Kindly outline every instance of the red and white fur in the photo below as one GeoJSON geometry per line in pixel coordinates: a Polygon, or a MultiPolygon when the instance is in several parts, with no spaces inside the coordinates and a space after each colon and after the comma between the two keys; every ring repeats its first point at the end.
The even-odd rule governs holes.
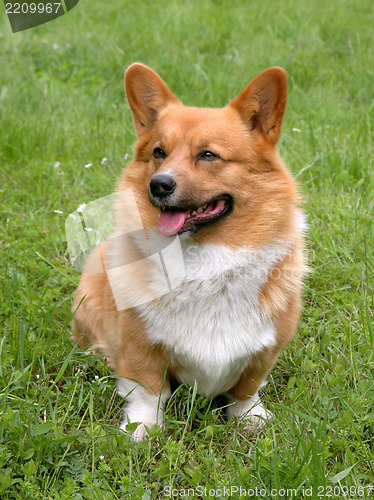
{"type": "Polygon", "coordinates": [[[192,224],[192,231],[178,231],[184,259],[184,279],[177,287],[165,294],[151,265],[138,266],[133,280],[139,285],[136,291],[128,283],[129,277],[119,263],[123,254],[130,255],[134,262],[144,259],[143,246],[131,237],[110,240],[94,251],[82,276],[74,302],[73,338],[80,346],[103,351],[118,377],[118,393],[126,398],[122,428],[129,422],[141,422],[133,435],[133,440],[142,440],[147,436],[146,428],[156,423],[162,424],[164,403],[170,396],[170,377],[193,386],[196,381],[198,391],[209,398],[225,393],[233,404],[228,407],[228,417],[237,416],[248,420],[248,425],[262,422],[268,414],[261,402],[258,391],[282,350],[296,332],[300,315],[302,279],[305,268],[303,253],[303,217],[299,209],[300,202],[295,183],[276,150],[287,99],[286,74],[281,68],[271,68],[258,75],[228,106],[219,109],[187,107],[181,104],[158,75],[148,67],[135,62],[125,73],[126,92],[138,135],[134,160],[124,171],[118,187],[119,200],[116,207],[118,233],[127,233],[133,216],[120,192],[130,188],[134,193],[144,228],[158,226],[162,233],[176,231],[192,208],[211,206],[217,213],[224,202],[212,201],[224,194],[225,203],[230,203],[230,212],[208,224],[192,224]],[[167,208],[150,192],[150,181],[163,174],[176,183],[167,208]],[[116,282],[116,294],[132,303],[133,297],[140,292],[150,300],[118,311],[111,284],[116,282]],[[89,272],[104,259],[103,272],[89,272]],[[160,227],[160,218],[170,226],[160,227]],[[177,221],[176,209],[183,219],[177,221]]]}

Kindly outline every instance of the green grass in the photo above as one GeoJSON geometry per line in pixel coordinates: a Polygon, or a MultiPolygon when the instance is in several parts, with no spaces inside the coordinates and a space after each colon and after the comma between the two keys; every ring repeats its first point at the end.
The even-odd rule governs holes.
{"type": "Polygon", "coordinates": [[[0,19],[0,319],[0,494],[2,498],[69,499],[164,498],[165,488],[221,488],[228,486],[278,490],[272,498],[292,498],[279,490],[296,488],[300,499],[304,488],[313,487],[313,498],[318,498],[318,488],[335,487],[335,498],[369,498],[369,489],[357,490],[373,484],[374,386],[373,276],[374,216],[373,136],[374,116],[374,49],[373,36],[374,14],[371,0],[340,0],[305,2],[298,0],[251,2],[236,0],[125,2],[114,0],[107,2],[81,2],[70,13],[51,23],[13,35],[5,15],[0,19]],[[102,360],[79,352],[69,340],[70,306],[79,275],[69,263],[64,230],[64,218],[80,204],[111,193],[136,137],[122,84],[125,66],[138,59],[156,69],[186,104],[220,106],[236,95],[260,70],[272,65],[284,66],[289,76],[289,102],[279,151],[301,184],[310,226],[308,242],[312,272],[307,278],[304,295],[305,309],[298,334],[280,358],[262,395],[274,418],[258,436],[247,436],[233,423],[224,421],[221,401],[211,402],[181,386],[167,406],[165,433],[155,431],[151,441],[135,445],[118,428],[123,403],[115,394],[115,382],[102,360]]]}

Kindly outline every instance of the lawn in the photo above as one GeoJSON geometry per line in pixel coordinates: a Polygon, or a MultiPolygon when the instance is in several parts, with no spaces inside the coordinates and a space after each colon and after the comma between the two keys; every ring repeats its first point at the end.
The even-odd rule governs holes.
{"type": "Polygon", "coordinates": [[[374,496],[374,375],[373,285],[374,223],[373,129],[374,125],[374,8],[371,0],[262,1],[224,0],[191,1],[86,2],[82,0],[70,13],[44,25],[13,35],[1,5],[0,32],[0,324],[0,497],[8,499],[147,499],[190,496],[207,498],[239,498],[240,492],[254,498],[369,498],[374,496]],[[111,193],[122,170],[131,159],[135,133],[123,88],[123,70],[134,60],[152,66],[187,105],[223,106],[260,71],[275,64],[284,67],[289,76],[289,99],[279,151],[300,183],[309,224],[308,241],[310,272],[305,282],[304,311],[298,334],[281,356],[261,394],[274,417],[260,434],[249,436],[233,422],[225,422],[221,400],[209,401],[182,386],[176,390],[167,406],[165,431],[156,431],[150,440],[136,445],[118,429],[123,403],[115,392],[115,382],[102,359],[80,352],[69,340],[72,298],[80,275],[69,262],[64,225],[66,217],[80,205],[111,193]]]}

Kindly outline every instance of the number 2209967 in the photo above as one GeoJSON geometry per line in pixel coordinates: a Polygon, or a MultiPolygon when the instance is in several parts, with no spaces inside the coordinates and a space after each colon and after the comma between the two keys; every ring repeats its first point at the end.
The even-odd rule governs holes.
{"type": "Polygon", "coordinates": [[[6,14],[28,14],[57,13],[63,10],[62,4],[61,2],[37,3],[32,2],[30,3],[22,2],[24,3],[13,2],[15,3],[6,3],[6,14]]]}
{"type": "Polygon", "coordinates": [[[345,486],[319,486],[317,489],[317,496],[325,498],[331,497],[346,498],[371,498],[373,488],[372,486],[366,487],[359,486],[357,487],[353,486],[349,487],[345,486]]]}

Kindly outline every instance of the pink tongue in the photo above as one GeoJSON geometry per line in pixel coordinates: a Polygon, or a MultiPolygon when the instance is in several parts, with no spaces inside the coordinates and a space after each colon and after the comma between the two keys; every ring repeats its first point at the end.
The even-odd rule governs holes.
{"type": "Polygon", "coordinates": [[[180,230],[183,225],[185,221],[187,216],[187,212],[182,210],[171,210],[165,209],[160,215],[158,222],[158,227],[161,234],[166,236],[170,236],[176,234],[180,230]]]}

